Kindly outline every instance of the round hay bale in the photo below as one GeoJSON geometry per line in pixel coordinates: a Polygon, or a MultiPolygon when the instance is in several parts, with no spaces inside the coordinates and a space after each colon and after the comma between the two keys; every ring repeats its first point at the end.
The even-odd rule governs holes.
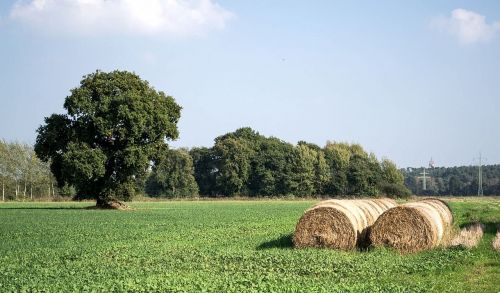
{"type": "Polygon", "coordinates": [[[427,198],[423,201],[432,202],[440,206],[442,212],[446,217],[446,222],[453,223],[454,218],[453,217],[453,213],[452,215],[451,209],[448,203],[443,200],[436,198],[427,198]],[[443,211],[444,209],[444,213],[443,211]]]}
{"type": "Polygon", "coordinates": [[[402,253],[411,253],[433,248],[448,241],[453,221],[453,217],[450,209],[443,201],[436,199],[426,199],[421,201],[404,204],[400,206],[392,208],[384,212],[376,221],[371,228],[369,237],[372,244],[376,246],[385,246],[392,247],[402,253]]]}
{"type": "Polygon", "coordinates": [[[346,250],[354,249],[357,245],[361,245],[365,243],[368,229],[383,212],[388,209],[397,205],[395,201],[391,199],[361,200],[337,200],[333,199],[320,202],[306,211],[297,224],[293,238],[294,246],[299,248],[308,247],[322,247],[346,250]]]}

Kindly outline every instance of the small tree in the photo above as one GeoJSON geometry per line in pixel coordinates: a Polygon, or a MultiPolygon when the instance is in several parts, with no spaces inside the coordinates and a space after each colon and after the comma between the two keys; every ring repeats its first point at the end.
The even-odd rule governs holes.
{"type": "Polygon", "coordinates": [[[44,119],[46,123],[39,128],[35,148],[37,155],[44,161],[51,160],[51,168],[60,187],[69,184],[76,188],[78,198],[95,198],[99,207],[110,207],[110,201],[119,199],[128,200],[136,193],[135,180],[146,175],[151,161],[156,159],[159,153],[166,148],[166,140],[178,138],[177,123],[180,117],[181,108],[172,97],[153,88],[136,74],[124,71],[116,71],[108,73],[97,71],[82,78],[80,87],[73,89],[64,104],[67,114],[54,114],[44,119]]]}
{"type": "Polygon", "coordinates": [[[404,176],[394,163],[388,159],[385,158],[380,162],[381,174],[382,179],[379,185],[380,191],[385,195],[391,197],[405,197],[409,196],[411,192],[405,187],[404,182],[404,176]]]}
{"type": "Polygon", "coordinates": [[[15,182],[15,199],[17,200],[20,192],[20,188],[19,186],[20,182],[23,177],[23,164],[24,154],[22,145],[19,142],[9,143],[7,151],[8,152],[7,161],[7,173],[11,180],[15,182]]]}

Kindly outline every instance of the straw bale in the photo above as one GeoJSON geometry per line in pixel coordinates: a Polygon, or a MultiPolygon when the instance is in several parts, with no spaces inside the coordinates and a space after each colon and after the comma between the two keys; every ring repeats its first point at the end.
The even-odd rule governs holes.
{"type": "Polygon", "coordinates": [[[453,220],[453,216],[447,204],[440,200],[436,199],[426,199],[421,201],[408,203],[388,210],[383,213],[372,226],[369,237],[371,243],[376,246],[385,246],[392,247],[403,253],[409,253],[434,248],[447,242],[451,229],[453,220]]]}
{"type": "Polygon", "coordinates": [[[294,246],[299,248],[306,247],[323,247],[337,249],[348,250],[353,249],[357,246],[365,245],[369,228],[383,212],[392,207],[396,207],[396,202],[391,199],[378,199],[338,200],[334,199],[320,202],[306,211],[297,224],[293,239],[294,246]]]}

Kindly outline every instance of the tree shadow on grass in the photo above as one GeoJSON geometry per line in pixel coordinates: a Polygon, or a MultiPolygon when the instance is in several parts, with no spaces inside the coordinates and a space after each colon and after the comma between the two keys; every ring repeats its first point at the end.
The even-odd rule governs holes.
{"type": "Polygon", "coordinates": [[[275,239],[261,243],[256,249],[259,250],[276,248],[287,249],[293,248],[293,243],[292,241],[293,233],[289,233],[289,234],[282,235],[275,239]]]}
{"type": "Polygon", "coordinates": [[[88,209],[87,205],[82,207],[0,207],[0,210],[83,210],[88,209]]]}

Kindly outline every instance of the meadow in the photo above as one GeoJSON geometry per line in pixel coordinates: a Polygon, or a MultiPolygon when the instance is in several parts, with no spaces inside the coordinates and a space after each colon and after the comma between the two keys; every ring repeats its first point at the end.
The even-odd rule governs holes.
{"type": "Polygon", "coordinates": [[[258,201],[193,201],[131,202],[131,211],[96,210],[85,209],[94,203],[76,202],[0,203],[0,292],[75,291],[131,291],[146,292],[157,291],[180,292],[206,291],[213,292],[283,292],[500,292],[500,252],[492,251],[491,242],[496,231],[495,223],[500,221],[500,200],[483,198],[450,201],[457,227],[478,220],[486,224],[486,232],[478,248],[471,249],[455,248],[448,249],[440,248],[416,254],[402,255],[388,249],[381,248],[349,252],[314,249],[293,249],[291,235],[299,218],[315,201],[262,200],[258,201]]]}

